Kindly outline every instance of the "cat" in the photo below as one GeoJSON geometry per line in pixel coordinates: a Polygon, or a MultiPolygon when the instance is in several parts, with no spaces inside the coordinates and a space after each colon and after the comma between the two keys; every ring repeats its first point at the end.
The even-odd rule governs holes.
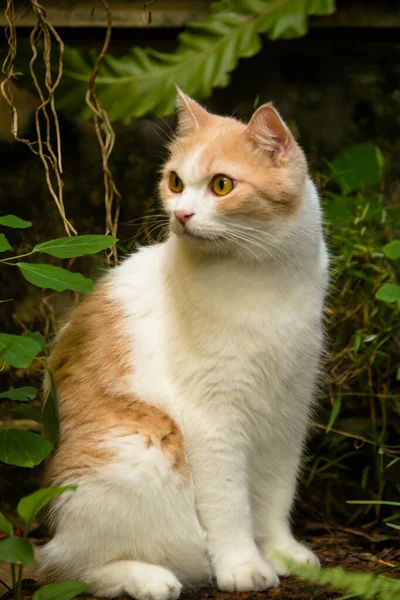
{"type": "Polygon", "coordinates": [[[317,192],[309,177],[305,156],[281,117],[270,103],[257,108],[249,123],[212,114],[178,90],[178,127],[159,185],[160,196],[169,218],[170,230],[165,242],[140,249],[107,274],[91,295],[78,306],[60,332],[49,360],[59,403],[60,439],[46,470],[47,485],[78,486],[54,500],[49,515],[55,537],[38,550],[39,578],[43,583],[67,578],[85,581],[94,593],[106,598],[126,594],[140,600],[175,600],[183,587],[207,585],[214,579],[222,591],[261,591],[276,586],[289,569],[283,557],[315,565],[320,563],[311,550],[292,537],[290,519],[300,461],[319,376],[323,339],[323,305],[328,279],[328,258],[321,225],[321,212],[317,192]]]}

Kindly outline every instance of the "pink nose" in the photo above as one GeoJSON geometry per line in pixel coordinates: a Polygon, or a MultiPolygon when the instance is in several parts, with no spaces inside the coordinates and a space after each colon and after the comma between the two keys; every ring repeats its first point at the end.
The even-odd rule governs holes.
{"type": "Polygon", "coordinates": [[[174,214],[176,218],[181,224],[181,225],[185,226],[185,225],[191,217],[193,217],[195,213],[194,212],[190,212],[183,210],[176,210],[175,209],[174,214]]]}

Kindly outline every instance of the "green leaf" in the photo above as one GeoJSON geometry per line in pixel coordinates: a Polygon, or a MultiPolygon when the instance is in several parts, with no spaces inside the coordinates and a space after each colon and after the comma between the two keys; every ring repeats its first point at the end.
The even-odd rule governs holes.
{"type": "Polygon", "coordinates": [[[380,300],[391,303],[400,301],[400,285],[396,284],[389,283],[385,284],[376,292],[375,297],[380,300]]]}
{"type": "Polygon", "coordinates": [[[4,515],[0,512],[0,531],[5,533],[8,537],[13,536],[13,527],[12,525],[4,515]]]}
{"type": "Polygon", "coordinates": [[[0,234],[0,252],[3,252],[12,249],[5,235],[1,233],[0,234]]]}
{"type": "Polygon", "coordinates": [[[28,404],[21,404],[11,408],[11,412],[13,416],[22,417],[33,420],[39,423],[42,423],[42,411],[39,407],[28,404]]]}
{"type": "Polygon", "coordinates": [[[399,259],[400,257],[400,239],[396,239],[384,246],[382,250],[385,255],[386,256],[391,259],[399,259]]]}
{"type": "Polygon", "coordinates": [[[355,145],[343,150],[330,165],[335,178],[341,189],[345,195],[357,190],[363,190],[367,188],[378,184],[382,180],[384,162],[382,153],[378,147],[371,143],[355,145]]]}
{"type": "Polygon", "coordinates": [[[9,390],[5,392],[0,393],[0,398],[4,398],[15,401],[29,401],[35,399],[37,393],[37,389],[31,386],[22,386],[24,387],[17,388],[13,390],[9,390]]]}
{"type": "Polygon", "coordinates": [[[4,561],[5,562],[21,564],[29,566],[34,566],[34,553],[32,545],[26,540],[22,538],[13,536],[15,537],[10,537],[0,540],[0,562],[4,561]]]}
{"type": "Polygon", "coordinates": [[[33,596],[32,600],[71,600],[88,589],[88,585],[82,582],[76,581],[70,581],[66,580],[60,582],[47,584],[39,589],[33,596]]]}
{"type": "Polygon", "coordinates": [[[40,346],[42,351],[44,349],[45,349],[47,344],[45,339],[41,333],[36,331],[37,332],[30,332],[27,334],[27,338],[28,337],[35,340],[40,346]]]}
{"type": "Polygon", "coordinates": [[[31,432],[10,428],[10,429],[0,429],[0,461],[5,463],[23,467],[32,467],[41,463],[52,451],[53,447],[48,441],[39,435],[31,432]]]}
{"type": "MultiPolygon", "coordinates": [[[[262,47],[262,36],[266,35],[269,39],[301,37],[307,33],[309,16],[334,13],[335,0],[237,0],[233,3],[224,1],[212,3],[209,16],[202,22],[187,22],[186,30],[178,36],[178,49],[173,53],[166,53],[134,46],[125,57],[116,57],[108,53],[103,59],[96,80],[96,96],[112,121],[128,123],[134,118],[150,113],[161,115],[172,113],[175,109],[176,85],[198,99],[207,98],[215,87],[226,87],[230,81],[230,74],[240,59],[255,56],[262,47]]],[[[85,102],[85,96],[97,53],[92,51],[86,52],[65,46],[63,77],[57,91],[57,107],[65,112],[91,119],[92,115],[85,102]]],[[[26,72],[26,68],[22,62],[17,68],[26,72]]]]}
{"type": "Polygon", "coordinates": [[[341,397],[337,397],[334,402],[334,405],[331,411],[330,417],[326,428],[326,432],[328,433],[333,426],[340,412],[342,404],[342,400],[341,397]]]}
{"type": "Polygon", "coordinates": [[[69,486],[71,487],[52,487],[40,489],[27,496],[23,497],[19,502],[17,508],[18,514],[24,519],[25,525],[25,529],[28,530],[33,520],[40,510],[46,506],[55,498],[67,491],[72,491],[76,489],[76,487],[69,486]]]}
{"type": "Polygon", "coordinates": [[[26,221],[12,214],[10,214],[2,217],[0,217],[0,225],[1,225],[12,228],[27,228],[32,226],[32,222],[26,221]]]}
{"type": "Polygon", "coordinates": [[[62,268],[44,264],[16,263],[27,281],[38,287],[52,289],[58,291],[72,290],[78,292],[87,293],[91,292],[93,288],[93,284],[92,280],[85,277],[79,273],[74,273],[62,268]]]}
{"type": "Polygon", "coordinates": [[[39,244],[34,247],[33,252],[42,252],[60,258],[66,258],[77,257],[89,254],[93,254],[101,251],[113,245],[117,242],[117,239],[108,235],[84,235],[78,236],[61,238],[44,242],[39,244]]]}
{"type": "Polygon", "coordinates": [[[27,367],[41,350],[40,345],[34,340],[26,336],[19,336],[10,334],[0,333],[0,355],[4,361],[8,362],[12,367],[23,368],[27,367]]]}
{"type": "Polygon", "coordinates": [[[54,446],[58,440],[59,434],[59,422],[58,405],[56,393],[53,383],[52,385],[49,394],[45,402],[43,409],[42,416],[44,431],[46,437],[54,446]]]}

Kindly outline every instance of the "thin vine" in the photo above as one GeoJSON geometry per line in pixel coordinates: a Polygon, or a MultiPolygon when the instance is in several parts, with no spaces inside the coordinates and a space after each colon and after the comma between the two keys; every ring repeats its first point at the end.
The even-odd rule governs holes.
{"type": "Polygon", "coordinates": [[[64,44],[54,27],[48,21],[44,7],[36,0],[30,0],[31,7],[37,18],[37,22],[30,35],[30,43],[32,51],[32,57],[29,64],[29,68],[32,79],[40,100],[40,104],[35,111],[35,122],[37,139],[33,141],[20,137],[18,131],[18,112],[14,101],[11,83],[18,74],[13,70],[17,53],[16,17],[15,12],[14,0],[6,0],[5,16],[6,20],[6,36],[9,49],[2,66],[2,71],[4,79],[0,86],[2,94],[11,109],[11,133],[16,141],[26,144],[32,152],[39,155],[45,171],[46,182],[50,193],[54,200],[63,222],[65,230],[68,236],[77,233],[75,229],[66,216],[63,198],[62,161],[61,140],[59,124],[54,97],[55,91],[61,81],[63,68],[64,44]],[[38,43],[43,39],[43,62],[45,66],[45,90],[40,86],[35,71],[35,64],[38,57],[38,43]],[[59,50],[58,68],[54,82],[51,66],[52,38],[57,43],[59,50]],[[53,128],[56,140],[56,148],[52,147],[51,134],[53,128]],[[41,125],[44,121],[44,139],[41,125]]]}
{"type": "MultiPolygon", "coordinates": [[[[106,234],[110,233],[112,236],[117,237],[118,224],[119,218],[121,196],[115,184],[109,164],[109,159],[115,143],[115,134],[107,113],[101,106],[97,97],[95,89],[95,83],[97,74],[101,63],[108,49],[111,37],[112,29],[112,15],[106,0],[102,0],[107,19],[107,29],[103,47],[96,60],[90,77],[88,89],[86,95],[86,102],[93,114],[94,126],[102,157],[105,197],[106,225],[106,234]]],[[[106,252],[106,256],[109,263],[118,264],[118,256],[115,244],[111,249],[106,252]]]]}

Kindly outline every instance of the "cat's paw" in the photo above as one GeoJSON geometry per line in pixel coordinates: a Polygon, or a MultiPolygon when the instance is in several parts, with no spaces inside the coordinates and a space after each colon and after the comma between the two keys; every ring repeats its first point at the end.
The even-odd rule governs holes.
{"type": "Polygon", "coordinates": [[[136,573],[131,583],[125,586],[126,592],[136,600],[177,600],[181,594],[182,585],[172,572],[162,567],[148,565],[148,569],[144,568],[140,576],[136,573]]]}
{"type": "Polygon", "coordinates": [[[279,579],[273,568],[267,563],[260,558],[258,558],[251,561],[232,566],[227,566],[221,569],[217,573],[217,583],[220,590],[231,592],[235,591],[240,592],[262,591],[270,588],[279,586],[279,579]]]}
{"type": "Polygon", "coordinates": [[[276,546],[268,547],[264,554],[266,559],[270,562],[278,575],[283,577],[290,574],[290,566],[285,562],[285,558],[289,561],[294,561],[301,564],[305,564],[320,568],[320,562],[318,558],[308,547],[303,544],[293,540],[293,543],[285,547],[276,546]]]}

